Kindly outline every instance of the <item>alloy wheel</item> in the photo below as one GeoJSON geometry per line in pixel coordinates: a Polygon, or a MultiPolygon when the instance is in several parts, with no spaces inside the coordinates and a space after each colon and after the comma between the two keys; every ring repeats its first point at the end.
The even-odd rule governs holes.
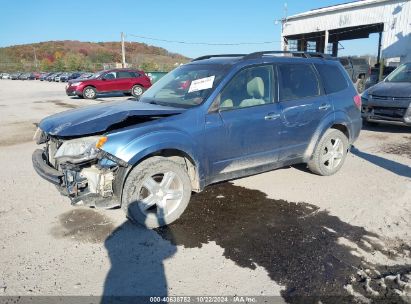
{"type": "Polygon", "coordinates": [[[344,154],[344,145],[340,138],[336,137],[337,138],[331,138],[324,147],[323,152],[321,156],[321,162],[327,169],[332,170],[339,166],[343,158],[344,154]]]}
{"type": "Polygon", "coordinates": [[[172,171],[168,171],[166,172],[162,172],[146,177],[142,184],[139,194],[138,205],[141,211],[146,215],[155,213],[159,218],[163,218],[174,212],[181,203],[183,196],[183,183],[177,174],[172,171]]]}

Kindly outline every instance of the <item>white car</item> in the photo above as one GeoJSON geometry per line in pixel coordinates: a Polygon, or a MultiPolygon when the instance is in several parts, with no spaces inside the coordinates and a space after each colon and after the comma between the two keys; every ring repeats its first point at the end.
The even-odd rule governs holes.
{"type": "Polygon", "coordinates": [[[6,73],[3,73],[1,78],[4,79],[10,79],[10,74],[6,73]]]}

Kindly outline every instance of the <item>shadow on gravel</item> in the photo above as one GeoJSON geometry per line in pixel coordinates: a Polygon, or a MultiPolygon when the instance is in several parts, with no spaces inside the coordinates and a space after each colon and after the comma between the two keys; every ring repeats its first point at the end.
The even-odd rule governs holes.
{"type": "Polygon", "coordinates": [[[385,124],[373,124],[365,122],[364,121],[362,129],[365,130],[376,132],[380,132],[385,133],[383,132],[396,133],[411,133],[411,126],[401,126],[385,124]]]}
{"type": "MultiPolygon", "coordinates": [[[[180,219],[173,224],[155,230],[164,238],[175,245],[181,245],[188,248],[201,248],[203,244],[213,241],[224,249],[224,256],[242,267],[255,269],[257,265],[264,268],[272,280],[287,287],[281,294],[290,303],[352,303],[363,296],[377,302],[406,303],[401,296],[411,270],[411,265],[403,265],[396,267],[387,267],[383,265],[368,265],[361,254],[388,254],[376,236],[362,228],[342,222],[338,217],[333,216],[313,205],[305,203],[296,203],[270,199],[262,192],[241,187],[228,183],[221,183],[207,188],[201,193],[193,195],[188,208],[180,219]]],[[[116,254],[116,259],[121,259],[122,254],[116,254]]]]}
{"type": "Polygon", "coordinates": [[[110,219],[96,209],[76,208],[59,216],[58,224],[52,228],[51,233],[55,238],[66,238],[75,242],[100,244],[104,243],[110,262],[111,267],[104,281],[104,288],[101,303],[149,303],[149,298],[136,298],[136,296],[168,296],[168,287],[163,264],[164,260],[174,255],[176,251],[176,246],[166,242],[153,231],[135,225],[128,221],[116,228],[110,219]]]}
{"type": "MultiPolygon", "coordinates": [[[[375,155],[361,151],[353,146],[351,149],[351,153],[380,167],[393,173],[404,177],[411,178],[411,169],[409,166],[399,163],[395,161],[384,158],[380,156],[375,155]]],[[[383,152],[387,153],[411,155],[410,152],[406,150],[402,145],[398,147],[394,145],[389,148],[389,150],[383,152]]]]}

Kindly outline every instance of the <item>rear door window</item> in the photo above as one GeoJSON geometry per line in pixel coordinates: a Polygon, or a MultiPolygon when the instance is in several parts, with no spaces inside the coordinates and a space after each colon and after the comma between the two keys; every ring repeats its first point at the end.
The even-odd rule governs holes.
{"type": "Polygon", "coordinates": [[[319,72],[326,94],[330,94],[338,92],[343,90],[348,87],[348,83],[341,70],[336,65],[326,64],[316,64],[315,66],[319,72]]]}
{"type": "Polygon", "coordinates": [[[127,71],[120,71],[118,72],[117,73],[117,78],[133,78],[134,76],[131,72],[127,71]]]}
{"type": "Polygon", "coordinates": [[[278,64],[278,72],[281,79],[281,83],[279,91],[280,95],[280,101],[292,100],[318,96],[321,94],[319,84],[315,70],[311,64],[278,64]]]}

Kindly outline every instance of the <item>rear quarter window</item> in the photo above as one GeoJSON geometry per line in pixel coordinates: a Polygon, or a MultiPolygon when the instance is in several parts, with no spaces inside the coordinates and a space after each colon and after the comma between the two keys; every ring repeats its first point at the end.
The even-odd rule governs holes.
{"type": "Polygon", "coordinates": [[[294,100],[299,99],[318,96],[321,94],[319,85],[315,70],[311,64],[279,64],[278,69],[279,75],[281,79],[280,92],[280,101],[294,100]]]}
{"type": "Polygon", "coordinates": [[[348,83],[346,79],[343,74],[343,72],[338,66],[329,64],[316,64],[315,66],[319,72],[326,94],[330,94],[342,91],[348,87],[348,83]]]}

